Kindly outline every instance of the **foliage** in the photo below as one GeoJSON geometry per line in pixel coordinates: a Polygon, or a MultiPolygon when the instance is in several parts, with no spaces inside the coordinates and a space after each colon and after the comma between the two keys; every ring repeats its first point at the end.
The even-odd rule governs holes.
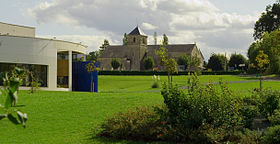
{"type": "Polygon", "coordinates": [[[258,96],[254,95],[253,95],[249,97],[245,97],[243,100],[242,105],[240,110],[241,116],[242,114],[242,119],[243,127],[248,128],[252,128],[254,118],[256,118],[259,114],[259,107],[258,109],[260,98],[258,96]]]}
{"type": "Polygon", "coordinates": [[[103,43],[101,47],[100,45],[100,51],[99,49],[101,55],[102,52],[103,54],[103,52],[106,48],[107,47],[110,45],[108,40],[106,39],[104,39],[104,43],[103,43]]]}
{"type": "Polygon", "coordinates": [[[139,107],[135,109],[137,110],[130,110],[127,112],[123,113],[121,112],[117,114],[111,118],[104,121],[101,127],[103,131],[98,135],[103,136],[110,137],[120,139],[144,140],[155,140],[159,137],[161,136],[159,132],[161,131],[161,127],[162,123],[160,122],[160,118],[151,107],[139,107]]]}
{"type": "Polygon", "coordinates": [[[128,34],[124,33],[123,41],[123,45],[127,45],[128,43],[127,35],[128,34]]]}
{"type": "Polygon", "coordinates": [[[111,62],[111,65],[115,71],[117,69],[121,66],[121,62],[119,58],[113,58],[111,62]]]}
{"type": "Polygon", "coordinates": [[[275,125],[277,126],[269,127],[265,134],[262,138],[262,142],[266,144],[276,144],[280,143],[280,125],[275,125]]]}
{"type": "Polygon", "coordinates": [[[265,116],[267,117],[272,115],[275,112],[273,111],[280,108],[280,92],[279,90],[265,89],[264,89],[261,95],[260,104],[259,109],[260,107],[260,112],[265,116]]]}
{"type": "Polygon", "coordinates": [[[153,81],[152,88],[159,88],[160,86],[160,77],[155,75],[152,77],[153,81]]]}
{"type": "Polygon", "coordinates": [[[200,65],[201,61],[198,57],[191,57],[191,61],[190,66],[196,67],[200,65]]]}
{"type": "Polygon", "coordinates": [[[144,67],[146,70],[153,68],[155,64],[154,63],[154,59],[152,57],[148,56],[149,57],[145,57],[143,61],[144,67]]]}
{"type": "Polygon", "coordinates": [[[225,66],[228,60],[227,59],[224,55],[218,54],[213,53],[209,59],[208,61],[207,68],[209,68],[213,70],[214,71],[221,71],[226,69],[226,67],[225,66]]]}
{"type": "MultiPolygon", "coordinates": [[[[172,126],[172,128],[176,130],[177,139],[185,140],[192,139],[190,136],[192,135],[194,131],[204,135],[209,130],[213,130],[214,135],[205,135],[206,139],[212,139],[212,137],[216,137],[215,133],[217,134],[226,133],[225,129],[230,130],[234,130],[235,127],[241,124],[241,120],[239,111],[240,107],[240,102],[239,98],[234,96],[225,83],[220,82],[219,86],[220,90],[216,89],[212,83],[208,84],[205,88],[200,84],[197,75],[192,75],[188,80],[188,88],[187,93],[177,88],[178,87],[168,88],[165,84],[161,93],[164,98],[164,102],[167,108],[167,112],[160,110],[158,111],[162,117],[162,119],[172,126]]],[[[222,139],[224,137],[219,137],[222,139]]]]}
{"type": "Polygon", "coordinates": [[[92,93],[94,89],[93,76],[93,72],[98,71],[101,69],[95,65],[95,61],[91,61],[90,63],[86,64],[86,68],[87,72],[91,74],[91,91],[92,93]]]}
{"type": "Polygon", "coordinates": [[[246,64],[246,60],[244,56],[240,54],[232,54],[230,58],[229,63],[228,63],[230,67],[235,67],[233,68],[241,70],[243,68],[238,65],[242,64],[246,64]]]}
{"type": "Polygon", "coordinates": [[[163,46],[167,46],[168,44],[168,37],[165,35],[167,34],[163,34],[163,39],[162,44],[163,46]]]}
{"type": "Polygon", "coordinates": [[[39,83],[39,81],[37,77],[35,76],[33,72],[31,72],[29,73],[31,78],[30,87],[30,93],[33,93],[37,91],[38,90],[39,90],[41,83],[39,83]]]}
{"type": "Polygon", "coordinates": [[[268,70],[267,72],[276,74],[279,73],[280,73],[280,57],[279,59],[280,51],[280,31],[278,30],[276,30],[269,33],[265,33],[262,39],[253,43],[250,47],[248,51],[248,56],[251,64],[257,65],[256,64],[256,58],[259,53],[259,51],[262,51],[267,55],[270,62],[269,65],[268,70]]]}
{"type": "Polygon", "coordinates": [[[168,83],[171,84],[172,82],[172,74],[174,73],[178,73],[177,64],[174,58],[172,58],[167,54],[165,46],[166,47],[168,44],[168,39],[166,35],[164,33],[163,37],[163,41],[161,47],[160,46],[159,50],[155,50],[155,53],[160,56],[161,61],[160,63],[165,69],[168,73],[168,83]]]}
{"type": "Polygon", "coordinates": [[[260,131],[258,131],[254,130],[254,131],[247,129],[242,130],[244,131],[236,131],[229,137],[229,141],[232,142],[236,143],[237,144],[257,144],[261,143],[262,132],[260,131]]]}
{"type": "Polygon", "coordinates": [[[186,69],[190,66],[191,61],[191,57],[189,55],[185,54],[184,55],[180,55],[177,60],[177,64],[180,65],[184,65],[186,69]]]}
{"type": "Polygon", "coordinates": [[[280,109],[276,109],[275,111],[274,109],[273,115],[268,117],[268,119],[272,126],[273,125],[280,125],[280,109]]]}
{"type": "Polygon", "coordinates": [[[86,55],[86,60],[89,61],[98,61],[98,57],[100,56],[100,52],[98,51],[92,51],[91,53],[90,51],[88,55],[86,55]]]}
{"type": "Polygon", "coordinates": [[[255,39],[261,39],[263,36],[265,32],[269,32],[269,33],[279,28],[280,23],[279,19],[280,15],[279,10],[280,12],[280,3],[278,2],[272,5],[268,5],[266,8],[266,12],[263,12],[261,16],[255,24],[254,30],[254,34],[253,35],[255,39]]]}
{"type": "Polygon", "coordinates": [[[17,124],[22,124],[25,128],[27,119],[27,114],[18,109],[16,106],[18,99],[18,92],[19,86],[20,86],[22,81],[21,76],[24,75],[24,71],[21,69],[16,67],[10,75],[6,72],[1,73],[0,79],[1,77],[3,80],[3,89],[0,89],[0,95],[6,98],[6,99],[3,106],[0,104],[0,120],[7,117],[12,123],[17,124]]]}

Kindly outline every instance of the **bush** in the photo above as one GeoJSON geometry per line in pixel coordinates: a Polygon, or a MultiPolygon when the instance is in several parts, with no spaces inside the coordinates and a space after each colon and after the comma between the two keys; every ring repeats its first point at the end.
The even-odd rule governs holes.
{"type": "Polygon", "coordinates": [[[222,135],[226,136],[226,132],[232,131],[241,124],[241,120],[239,111],[240,107],[240,101],[238,97],[234,96],[225,83],[219,83],[220,90],[216,88],[213,84],[208,84],[205,88],[200,84],[198,79],[196,75],[193,75],[188,81],[188,89],[186,93],[176,87],[171,88],[164,85],[162,92],[161,92],[164,98],[164,102],[168,110],[167,113],[159,110],[159,114],[160,113],[164,121],[171,125],[174,130],[175,128],[178,140],[186,141],[191,139],[193,141],[199,140],[202,137],[191,137],[194,132],[200,134],[204,135],[207,142],[212,139],[208,134],[212,134],[207,132],[212,130],[214,134],[214,138],[217,134],[220,141],[223,139],[222,135]],[[204,129],[206,132],[206,134],[204,134],[204,129]]]}
{"type": "Polygon", "coordinates": [[[280,125],[275,125],[277,126],[270,127],[265,134],[262,139],[262,142],[266,144],[279,144],[280,142],[280,125]]]}
{"type": "Polygon", "coordinates": [[[270,120],[271,125],[280,125],[280,111],[278,108],[276,111],[275,109],[273,115],[268,117],[269,122],[270,120]]]}
{"type": "Polygon", "coordinates": [[[119,58],[114,58],[113,60],[112,58],[111,65],[112,66],[114,70],[119,68],[121,66],[121,62],[119,58]]]}
{"type": "Polygon", "coordinates": [[[275,109],[276,109],[280,108],[279,101],[280,103],[280,92],[279,90],[265,89],[262,93],[260,97],[261,97],[260,107],[259,105],[259,107],[262,114],[267,117],[272,115],[275,109]]]}
{"type": "Polygon", "coordinates": [[[252,128],[252,126],[254,118],[255,118],[260,114],[259,111],[258,105],[259,105],[260,98],[258,96],[254,95],[253,96],[247,97],[246,96],[243,100],[242,108],[241,106],[240,112],[242,116],[243,123],[243,127],[248,128],[252,128]]]}
{"type": "Polygon", "coordinates": [[[154,61],[152,57],[148,56],[149,57],[144,58],[143,62],[145,70],[146,69],[147,70],[153,68],[155,64],[154,65],[154,61]]]}
{"type": "Polygon", "coordinates": [[[143,107],[141,108],[136,108],[136,110],[129,110],[128,112],[124,113],[120,113],[116,114],[113,118],[107,119],[105,121],[101,126],[103,130],[102,131],[99,135],[102,136],[110,137],[118,139],[122,139],[143,140],[154,140],[158,139],[162,136],[161,131],[161,125],[164,123],[160,121],[160,119],[159,115],[155,113],[152,107],[143,107]]]}
{"type": "Polygon", "coordinates": [[[153,81],[152,88],[159,88],[160,86],[160,77],[155,75],[152,77],[153,81]]]}

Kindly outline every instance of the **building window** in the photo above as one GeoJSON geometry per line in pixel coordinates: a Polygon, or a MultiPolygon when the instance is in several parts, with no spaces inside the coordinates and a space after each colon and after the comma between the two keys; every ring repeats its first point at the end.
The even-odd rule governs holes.
{"type": "MultiPolygon", "coordinates": [[[[33,74],[40,84],[40,87],[47,87],[47,65],[42,65],[24,64],[6,63],[0,63],[0,73],[3,72],[11,72],[11,71],[14,67],[18,67],[24,69],[26,71],[27,71],[27,76],[23,79],[23,83],[22,86],[30,86],[31,75],[28,72],[32,72],[33,74]]],[[[0,81],[0,85],[3,85],[3,83],[1,79],[0,81]]]]}
{"type": "Polygon", "coordinates": [[[135,44],[136,42],[136,38],[134,36],[133,41],[135,44]]]}
{"type": "Polygon", "coordinates": [[[143,44],[145,44],[145,38],[143,38],[143,44]]]}

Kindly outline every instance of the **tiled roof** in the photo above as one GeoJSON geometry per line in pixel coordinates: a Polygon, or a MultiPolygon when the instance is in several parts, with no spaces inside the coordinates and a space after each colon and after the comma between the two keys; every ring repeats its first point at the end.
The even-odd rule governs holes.
{"type": "Polygon", "coordinates": [[[137,26],[134,30],[129,33],[128,35],[145,35],[145,33],[137,26]]]}

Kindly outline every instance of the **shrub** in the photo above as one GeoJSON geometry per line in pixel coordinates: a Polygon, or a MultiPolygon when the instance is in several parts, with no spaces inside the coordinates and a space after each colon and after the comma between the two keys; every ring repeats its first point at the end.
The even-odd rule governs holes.
{"type": "Polygon", "coordinates": [[[280,103],[280,92],[279,90],[265,89],[262,93],[260,97],[261,97],[260,107],[259,105],[259,107],[262,114],[267,117],[272,115],[275,109],[276,109],[280,108],[279,101],[280,103]]]}
{"type": "Polygon", "coordinates": [[[260,131],[252,131],[248,129],[243,130],[245,131],[237,131],[232,134],[229,138],[228,141],[241,144],[259,144],[261,141],[262,132],[260,131]]]}
{"type": "Polygon", "coordinates": [[[148,56],[149,57],[144,58],[143,62],[145,70],[146,69],[147,70],[153,68],[155,64],[154,65],[154,61],[152,57],[148,56]]]}
{"type": "Polygon", "coordinates": [[[123,139],[144,140],[155,140],[161,137],[162,136],[161,131],[161,125],[164,123],[160,121],[160,119],[159,115],[155,113],[152,107],[144,107],[140,108],[136,108],[136,110],[129,110],[128,112],[124,113],[119,113],[117,114],[113,117],[105,120],[101,127],[103,128],[102,132],[98,135],[103,136],[110,137],[118,139],[123,139]]]}
{"type": "Polygon", "coordinates": [[[259,114],[259,107],[258,109],[259,101],[259,97],[255,95],[249,97],[245,97],[243,100],[242,108],[241,106],[240,113],[241,113],[243,122],[242,122],[244,127],[247,128],[252,128],[252,126],[254,118],[258,116],[259,114]]]}
{"type": "Polygon", "coordinates": [[[119,58],[114,58],[113,60],[112,58],[111,65],[112,66],[114,70],[119,68],[121,66],[121,62],[119,58]]]}
{"type": "Polygon", "coordinates": [[[280,125],[275,125],[277,126],[270,127],[266,132],[262,139],[262,142],[266,144],[279,144],[280,142],[280,125]]]}
{"type": "MultiPolygon", "coordinates": [[[[194,140],[191,136],[193,132],[197,132],[205,136],[207,141],[212,138],[202,133],[204,129],[206,132],[211,130],[218,133],[217,135],[223,134],[225,136],[224,132],[228,132],[234,130],[235,127],[241,125],[241,120],[239,111],[240,107],[240,102],[239,98],[234,96],[225,83],[219,83],[220,90],[215,88],[214,84],[208,84],[205,88],[200,84],[198,79],[196,75],[193,75],[188,81],[188,89],[186,93],[182,90],[178,89],[177,87],[169,88],[165,85],[164,86],[162,92],[161,92],[164,98],[164,102],[168,110],[167,113],[161,112],[159,109],[159,112],[164,120],[169,124],[176,130],[176,136],[180,138],[177,139],[181,140],[186,141],[190,139],[194,140]]],[[[219,139],[221,140],[224,138],[220,136],[219,139]]],[[[195,140],[198,140],[197,136],[195,140]]]]}
{"type": "Polygon", "coordinates": [[[280,125],[280,111],[278,108],[276,111],[275,109],[273,115],[268,117],[269,122],[270,120],[271,125],[280,125]]]}

